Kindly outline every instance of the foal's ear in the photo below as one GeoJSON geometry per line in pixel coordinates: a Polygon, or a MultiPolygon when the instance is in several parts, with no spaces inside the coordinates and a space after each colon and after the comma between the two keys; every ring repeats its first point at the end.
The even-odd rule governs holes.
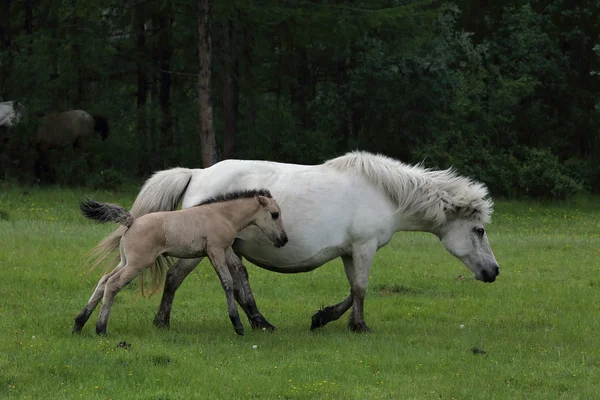
{"type": "Polygon", "coordinates": [[[264,207],[268,205],[269,203],[268,199],[266,197],[258,195],[256,195],[256,197],[260,205],[264,207]]]}

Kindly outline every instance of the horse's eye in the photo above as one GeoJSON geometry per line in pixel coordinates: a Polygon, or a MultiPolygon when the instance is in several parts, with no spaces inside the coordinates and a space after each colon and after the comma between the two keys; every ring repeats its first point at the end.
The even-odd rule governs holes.
{"type": "Polygon", "coordinates": [[[273,213],[271,213],[272,218],[275,220],[279,218],[279,213],[277,212],[273,213]]]}
{"type": "Polygon", "coordinates": [[[474,228],[475,232],[479,237],[483,237],[485,233],[485,230],[482,228],[474,228]]]}

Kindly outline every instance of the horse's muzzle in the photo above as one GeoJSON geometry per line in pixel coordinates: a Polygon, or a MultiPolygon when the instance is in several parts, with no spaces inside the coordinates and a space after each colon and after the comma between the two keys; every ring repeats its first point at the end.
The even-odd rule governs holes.
{"type": "Polygon", "coordinates": [[[498,265],[494,266],[496,267],[493,267],[491,272],[485,269],[481,269],[481,280],[486,283],[491,283],[495,281],[497,276],[500,274],[500,270],[498,265]]]}
{"type": "Polygon", "coordinates": [[[274,242],[275,247],[279,248],[284,246],[288,241],[288,239],[287,235],[281,238],[277,238],[274,242]]]}

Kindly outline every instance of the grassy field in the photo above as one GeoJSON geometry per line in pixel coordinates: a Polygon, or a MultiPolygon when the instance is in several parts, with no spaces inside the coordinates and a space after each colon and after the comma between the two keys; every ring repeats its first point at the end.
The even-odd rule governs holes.
{"type": "Polygon", "coordinates": [[[175,299],[171,330],[158,330],[151,324],[161,296],[142,298],[134,286],[117,295],[106,337],[97,337],[94,331],[97,310],[80,336],[71,334],[72,320],[88,299],[102,271],[85,276],[84,254],[115,226],[93,224],[78,215],[77,202],[85,196],[130,206],[137,190],[115,193],[86,190],[10,188],[0,186],[0,398],[69,399],[455,399],[596,399],[600,393],[600,198],[586,198],[566,204],[548,204],[498,201],[488,233],[502,272],[495,284],[478,283],[464,267],[444,250],[437,238],[426,234],[400,233],[376,257],[365,304],[366,320],[374,332],[356,335],[347,330],[345,318],[314,332],[309,331],[311,313],[321,306],[338,302],[347,295],[348,286],[340,261],[332,262],[309,274],[279,275],[248,265],[251,282],[260,309],[279,329],[273,333],[251,330],[245,318],[246,336],[235,336],[227,315],[224,296],[212,267],[205,261],[183,284],[175,299]],[[130,349],[116,347],[121,340],[132,344],[130,349]],[[486,352],[473,354],[472,347],[486,352]]]}

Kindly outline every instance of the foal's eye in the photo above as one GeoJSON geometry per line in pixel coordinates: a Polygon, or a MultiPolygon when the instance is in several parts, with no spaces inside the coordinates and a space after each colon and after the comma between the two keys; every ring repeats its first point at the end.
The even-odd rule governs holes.
{"type": "Polygon", "coordinates": [[[279,218],[279,213],[277,212],[273,213],[271,213],[272,218],[275,220],[279,218]]]}
{"type": "Polygon", "coordinates": [[[485,230],[482,228],[475,228],[474,230],[476,234],[480,237],[483,237],[485,233],[485,230]]]}

